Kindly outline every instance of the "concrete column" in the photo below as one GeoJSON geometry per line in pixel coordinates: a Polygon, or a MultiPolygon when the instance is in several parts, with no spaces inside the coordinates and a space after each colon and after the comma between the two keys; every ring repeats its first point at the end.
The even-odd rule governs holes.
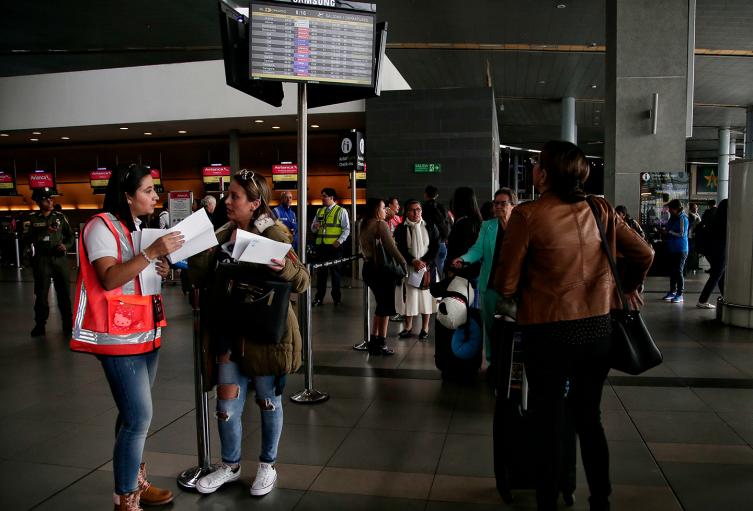
{"type": "Polygon", "coordinates": [[[718,190],[717,203],[728,197],[729,171],[729,164],[730,156],[729,152],[730,148],[730,128],[721,128],[719,131],[719,145],[718,168],[717,174],[718,184],[718,190]]]}
{"type": "Polygon", "coordinates": [[[746,115],[745,145],[744,156],[747,159],[753,159],[753,105],[747,106],[746,115]]]}
{"type": "Polygon", "coordinates": [[[234,129],[229,132],[229,161],[231,169],[231,172],[234,176],[240,169],[240,161],[239,138],[239,130],[234,129]]]}
{"type": "Polygon", "coordinates": [[[605,196],[615,204],[624,204],[629,211],[638,211],[640,200],[640,173],[647,171],[681,172],[685,169],[688,78],[689,44],[691,8],[688,0],[611,0],[606,2],[605,121],[605,196]],[[652,120],[649,116],[654,92],[659,96],[657,133],[652,135],[652,120]],[[676,30],[665,30],[670,25],[676,30]]]}
{"type": "Polygon", "coordinates": [[[577,145],[576,119],[575,114],[575,97],[563,97],[561,103],[561,140],[569,141],[577,145]]]}

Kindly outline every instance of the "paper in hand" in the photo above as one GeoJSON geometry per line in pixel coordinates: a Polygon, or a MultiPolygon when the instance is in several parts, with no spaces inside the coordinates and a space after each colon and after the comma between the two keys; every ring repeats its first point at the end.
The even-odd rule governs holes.
{"type": "Polygon", "coordinates": [[[291,244],[278,242],[265,237],[239,230],[236,235],[236,245],[234,251],[238,248],[240,237],[240,233],[243,232],[243,241],[244,247],[238,261],[263,264],[272,264],[272,259],[283,260],[291,248],[291,244]]]}
{"type": "MultiPolygon", "coordinates": [[[[156,271],[156,261],[150,264],[143,270],[139,274],[139,278],[142,295],[152,295],[161,293],[162,278],[156,271]]],[[[131,233],[134,245],[137,253],[151,245],[155,240],[164,234],[164,231],[159,229],[145,229],[131,233]]]]}
{"type": "Polygon", "coordinates": [[[214,232],[213,226],[208,217],[205,209],[201,208],[194,213],[177,224],[164,232],[180,232],[184,238],[184,243],[181,248],[167,256],[171,263],[183,260],[219,244],[214,232]]]}

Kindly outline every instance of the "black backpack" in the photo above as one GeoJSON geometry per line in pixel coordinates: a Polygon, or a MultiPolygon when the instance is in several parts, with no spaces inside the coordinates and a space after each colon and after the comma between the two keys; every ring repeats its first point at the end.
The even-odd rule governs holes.
{"type": "Polygon", "coordinates": [[[439,203],[435,200],[430,200],[425,202],[422,206],[423,211],[422,216],[427,224],[436,226],[439,232],[440,241],[446,241],[452,226],[452,223],[446,209],[439,203]]]}

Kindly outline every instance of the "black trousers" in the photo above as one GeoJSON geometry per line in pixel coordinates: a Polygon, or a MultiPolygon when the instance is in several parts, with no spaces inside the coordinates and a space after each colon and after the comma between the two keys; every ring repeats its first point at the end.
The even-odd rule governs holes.
{"type": "Polygon", "coordinates": [[[44,325],[49,317],[49,305],[48,298],[51,279],[54,284],[64,330],[70,330],[72,322],[72,310],[70,294],[70,273],[69,264],[66,256],[58,256],[40,255],[33,258],[32,263],[34,279],[35,305],[34,303],[35,323],[39,325],[44,325]]]}
{"type": "MultiPolygon", "coordinates": [[[[323,301],[326,293],[328,275],[331,275],[332,282],[331,295],[334,302],[341,302],[341,279],[339,265],[328,266],[317,270],[317,289],[315,299],[323,301]]],[[[336,248],[332,245],[316,245],[316,256],[317,262],[324,262],[342,257],[342,246],[336,248]]]]}
{"type": "Polygon", "coordinates": [[[724,294],[724,278],[726,270],[726,246],[720,246],[707,251],[706,257],[710,264],[710,273],[707,281],[703,289],[699,298],[699,303],[707,303],[717,284],[722,295],[724,294]]]}
{"type": "Polygon", "coordinates": [[[536,437],[537,510],[549,511],[557,509],[562,441],[562,435],[566,424],[565,413],[571,413],[580,442],[582,458],[591,495],[591,510],[608,509],[608,500],[611,490],[609,475],[609,455],[607,442],[601,421],[600,404],[604,382],[609,371],[608,354],[611,342],[608,336],[591,342],[577,345],[566,344],[554,338],[526,337],[524,339],[524,357],[530,392],[529,397],[536,437]],[[568,404],[566,409],[563,389],[569,380],[568,404]]]}

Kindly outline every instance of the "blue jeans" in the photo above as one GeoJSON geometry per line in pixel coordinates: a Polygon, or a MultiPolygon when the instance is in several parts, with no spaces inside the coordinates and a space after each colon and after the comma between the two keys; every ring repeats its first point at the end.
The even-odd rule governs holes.
{"type": "Polygon", "coordinates": [[[238,464],[241,458],[242,414],[246,400],[249,380],[253,380],[256,396],[256,402],[261,410],[261,421],[262,443],[259,461],[272,464],[276,461],[278,447],[283,425],[283,415],[281,389],[277,389],[275,376],[258,376],[250,378],[241,373],[240,369],[234,361],[219,363],[218,372],[217,399],[217,416],[221,446],[221,456],[224,463],[231,464],[238,464]]]}
{"type": "Polygon", "coordinates": [[[670,292],[674,292],[678,295],[682,295],[684,288],[684,269],[688,254],[688,252],[678,252],[676,253],[669,253],[670,263],[670,292]]]}
{"type": "Polygon", "coordinates": [[[147,354],[128,356],[97,356],[103,368],[119,413],[116,428],[116,439],[113,455],[113,466],[116,494],[123,495],[134,492],[138,489],[138,474],[142,457],[145,441],[152,418],[152,407],[151,388],[155,379],[158,365],[159,351],[155,350],[147,354]]]}
{"type": "Polygon", "coordinates": [[[444,267],[445,261],[447,254],[447,247],[446,242],[440,240],[438,252],[435,259],[435,263],[437,270],[438,278],[441,280],[444,276],[444,267]]]}

